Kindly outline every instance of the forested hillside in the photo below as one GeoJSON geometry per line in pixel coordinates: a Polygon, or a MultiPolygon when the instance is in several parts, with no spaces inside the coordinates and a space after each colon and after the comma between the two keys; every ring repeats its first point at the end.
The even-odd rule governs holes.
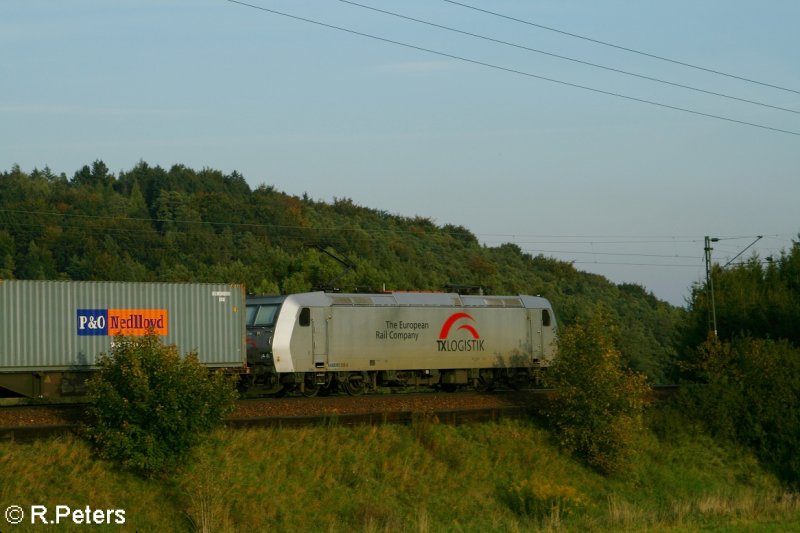
{"type": "Polygon", "coordinates": [[[523,253],[515,244],[486,247],[465,227],[437,224],[424,217],[405,217],[356,205],[345,197],[329,203],[288,195],[264,184],[252,191],[243,176],[207,169],[197,171],[177,164],[168,170],[141,162],[131,169],[114,175],[101,160],[68,175],[47,169],[24,172],[18,166],[0,174],[0,278],[141,281],[186,281],[243,283],[251,293],[292,293],[332,284],[344,291],[403,290],[442,290],[449,284],[486,286],[493,293],[539,294],[551,299],[562,324],[590,317],[602,305],[616,324],[614,340],[631,366],[648,374],[655,382],[662,381],[675,357],[679,322],[684,312],[658,299],[638,285],[614,285],[603,277],[580,272],[568,263],[523,253]]]}

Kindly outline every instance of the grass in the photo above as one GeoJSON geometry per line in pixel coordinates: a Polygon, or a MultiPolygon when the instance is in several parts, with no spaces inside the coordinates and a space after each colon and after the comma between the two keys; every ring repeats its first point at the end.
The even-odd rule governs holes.
{"type": "MultiPolygon", "coordinates": [[[[95,460],[84,442],[71,438],[24,444],[0,443],[0,532],[39,531],[42,526],[6,526],[2,513],[8,505],[20,505],[27,511],[31,505],[67,505],[74,509],[125,509],[126,525],[92,525],[91,531],[176,531],[253,532],[268,531],[463,532],[594,531],[745,531],[768,532],[800,530],[800,499],[784,489],[745,452],[718,444],[687,426],[681,431],[661,436],[649,430],[639,438],[629,468],[621,475],[604,478],[557,451],[547,431],[528,421],[511,421],[454,427],[439,424],[435,417],[420,415],[410,426],[340,427],[335,424],[314,428],[217,431],[195,454],[192,461],[176,474],[148,482],[105,462],[95,460]]],[[[47,528],[54,531],[86,531],[89,527],[64,524],[47,528]]]]}

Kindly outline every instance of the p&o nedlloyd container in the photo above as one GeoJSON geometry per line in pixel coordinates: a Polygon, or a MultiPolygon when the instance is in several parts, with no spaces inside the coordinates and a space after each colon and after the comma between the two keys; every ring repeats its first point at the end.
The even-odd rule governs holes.
{"type": "Polygon", "coordinates": [[[197,352],[199,361],[209,367],[226,368],[242,368],[245,363],[245,295],[243,286],[224,284],[118,282],[0,280],[0,389],[27,396],[52,396],[80,394],[87,372],[95,368],[100,353],[110,353],[115,335],[141,336],[151,331],[162,338],[165,344],[175,344],[181,354],[197,352]]]}

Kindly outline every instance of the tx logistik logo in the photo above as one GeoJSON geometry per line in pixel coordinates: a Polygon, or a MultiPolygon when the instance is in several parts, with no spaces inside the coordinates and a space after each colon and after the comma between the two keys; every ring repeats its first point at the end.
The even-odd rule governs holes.
{"type": "Polygon", "coordinates": [[[437,343],[438,352],[461,352],[484,351],[484,340],[480,336],[476,328],[471,324],[463,321],[470,321],[475,322],[475,319],[467,313],[463,312],[456,312],[449,317],[443,324],[437,343]],[[456,329],[468,332],[471,338],[449,339],[451,331],[459,320],[463,322],[456,329]]]}
{"type": "Polygon", "coordinates": [[[157,335],[164,336],[168,335],[168,310],[164,309],[77,309],[77,336],[111,336],[119,334],[130,336],[144,336],[151,330],[157,335]]]}

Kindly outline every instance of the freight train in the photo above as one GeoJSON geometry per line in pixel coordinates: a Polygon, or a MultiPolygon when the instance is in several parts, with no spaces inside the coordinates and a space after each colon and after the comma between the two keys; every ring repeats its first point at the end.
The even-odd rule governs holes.
{"type": "Polygon", "coordinates": [[[242,387],[273,395],[295,392],[308,396],[342,391],[355,395],[380,387],[429,386],[449,391],[468,386],[484,391],[496,386],[522,387],[534,383],[553,357],[557,322],[548,300],[533,296],[471,296],[448,293],[398,292],[374,294],[351,294],[316,292],[277,296],[245,297],[244,288],[238,285],[43,281],[0,280],[0,391],[19,395],[52,397],[83,394],[85,378],[96,365],[98,354],[110,351],[115,335],[142,335],[151,331],[185,351],[196,351],[202,364],[240,374],[242,387]]]}

